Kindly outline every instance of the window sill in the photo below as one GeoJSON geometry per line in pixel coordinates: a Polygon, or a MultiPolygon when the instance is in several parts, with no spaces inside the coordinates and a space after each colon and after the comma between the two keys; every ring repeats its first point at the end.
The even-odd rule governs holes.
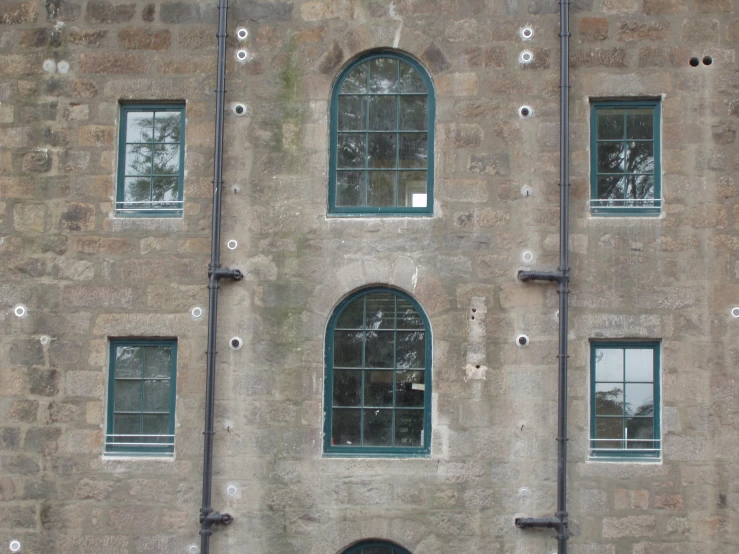
{"type": "Polygon", "coordinates": [[[622,455],[594,455],[591,453],[588,457],[587,461],[597,463],[615,463],[622,464],[626,463],[631,464],[662,464],[662,459],[661,455],[652,457],[629,455],[626,454],[622,455]]]}
{"type": "Polygon", "coordinates": [[[127,216],[121,217],[115,216],[110,219],[111,223],[111,227],[114,232],[120,231],[139,230],[173,232],[180,232],[185,230],[184,217],[137,217],[127,216]]]}

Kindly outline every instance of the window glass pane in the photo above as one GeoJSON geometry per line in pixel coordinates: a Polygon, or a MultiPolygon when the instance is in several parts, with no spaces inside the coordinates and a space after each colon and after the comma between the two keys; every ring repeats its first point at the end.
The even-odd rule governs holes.
{"type": "MultiPolygon", "coordinates": [[[[143,417],[143,435],[168,435],[169,416],[168,414],[162,415],[145,415],[143,417]]],[[[163,437],[148,437],[144,439],[148,442],[170,442],[170,439],[163,437]]]]}
{"type": "Polygon", "coordinates": [[[363,446],[392,446],[392,415],[393,411],[389,409],[364,409],[363,446]]]}
{"type": "Polygon", "coordinates": [[[628,178],[628,183],[627,198],[646,199],[654,199],[654,176],[642,175],[639,176],[633,176],[628,178]]]}
{"type": "Polygon", "coordinates": [[[627,415],[648,416],[654,415],[653,384],[638,384],[626,383],[625,406],[627,415]]]}
{"type": "Polygon", "coordinates": [[[370,61],[370,93],[394,93],[398,92],[398,61],[390,58],[377,58],[370,61]]]}
{"type": "Polygon", "coordinates": [[[179,170],[180,152],[178,144],[158,144],[154,146],[154,159],[153,174],[170,174],[177,173],[179,170]]]}
{"type": "Polygon", "coordinates": [[[127,111],[126,140],[127,143],[147,142],[152,142],[153,122],[153,112],[139,112],[127,111]]]}
{"type": "Polygon", "coordinates": [[[407,331],[409,332],[397,331],[397,340],[396,367],[401,369],[412,368],[425,368],[425,333],[421,331],[407,331]]]}
{"type": "Polygon", "coordinates": [[[361,550],[361,554],[392,554],[393,550],[391,548],[385,547],[375,546],[377,547],[366,547],[361,550]]]}
{"type": "Polygon", "coordinates": [[[598,186],[598,199],[624,199],[627,185],[627,178],[620,176],[609,176],[605,177],[599,176],[597,180],[598,186]]]}
{"type": "Polygon", "coordinates": [[[595,448],[614,448],[619,449],[623,448],[624,443],[621,439],[623,439],[623,419],[618,417],[605,418],[603,417],[596,417],[596,439],[619,439],[613,441],[605,440],[599,440],[595,441],[595,448]]]}
{"type": "Polygon", "coordinates": [[[151,199],[151,187],[152,185],[151,178],[147,176],[148,177],[129,177],[125,178],[124,183],[123,200],[126,202],[143,202],[151,199]]]}
{"type": "Polygon", "coordinates": [[[420,75],[408,64],[400,62],[400,93],[409,93],[418,92],[425,93],[427,92],[425,84],[420,75]]]}
{"type": "Polygon", "coordinates": [[[354,69],[343,81],[341,89],[341,93],[362,93],[367,92],[367,76],[368,64],[364,63],[354,69]]]}
{"type": "Polygon", "coordinates": [[[402,447],[422,446],[423,425],[423,416],[424,414],[422,410],[399,410],[396,410],[395,437],[395,445],[402,447]]]}
{"type": "Polygon", "coordinates": [[[364,406],[393,406],[393,371],[384,370],[382,371],[365,371],[365,378],[364,406]]]}
{"type": "MultiPolygon", "coordinates": [[[[140,435],[141,431],[141,420],[140,415],[115,414],[114,417],[114,435],[140,435]]],[[[138,437],[118,437],[114,437],[114,442],[138,442],[138,437]]]]}
{"type": "Polygon", "coordinates": [[[141,404],[142,381],[138,380],[134,380],[130,381],[117,379],[115,383],[115,393],[114,408],[115,412],[120,412],[141,411],[141,404]]]}
{"type": "Polygon", "coordinates": [[[397,371],[396,376],[396,406],[411,407],[424,407],[425,385],[425,373],[422,371],[397,371]]]}
{"type": "Polygon", "coordinates": [[[427,171],[398,171],[398,205],[412,207],[427,207],[427,171]]]}
{"type": "Polygon", "coordinates": [[[622,382],[624,377],[623,368],[623,350],[614,348],[597,348],[595,353],[596,381],[601,382],[605,381],[614,382],[622,382]]]}
{"type": "Polygon", "coordinates": [[[393,130],[397,129],[397,97],[393,95],[391,96],[369,96],[369,130],[393,130]]]}
{"type": "Polygon", "coordinates": [[[400,130],[427,130],[428,125],[427,95],[413,95],[411,96],[400,96],[400,130]]]}
{"type": "Polygon", "coordinates": [[[172,348],[167,346],[145,347],[145,360],[144,377],[149,378],[168,378],[171,374],[171,362],[172,348]]]}
{"type": "Polygon", "coordinates": [[[367,202],[368,206],[395,206],[395,187],[396,171],[370,171],[368,174],[369,183],[368,181],[367,202]]]}
{"type": "Polygon", "coordinates": [[[653,142],[626,142],[627,149],[625,161],[626,172],[631,173],[653,173],[654,169],[653,142]]]}
{"type": "Polygon", "coordinates": [[[361,414],[359,409],[336,408],[332,410],[332,437],[331,444],[335,445],[354,446],[360,446],[360,420],[361,414]]]}
{"type": "Polygon", "coordinates": [[[400,329],[423,329],[424,327],[421,317],[411,303],[401,297],[397,297],[397,327],[400,329]]]}
{"type": "Polygon", "coordinates": [[[334,334],[334,367],[362,367],[362,343],[363,335],[361,331],[354,332],[350,331],[336,331],[334,334]]]}
{"type": "Polygon", "coordinates": [[[375,168],[395,168],[396,160],[396,134],[392,133],[371,133],[368,137],[369,142],[368,147],[368,167],[375,168]]]}
{"type": "Polygon", "coordinates": [[[152,172],[152,146],[144,144],[137,144],[133,145],[126,145],[125,173],[132,176],[139,175],[150,175],[152,172]]]}
{"type": "Polygon", "coordinates": [[[394,341],[394,331],[366,331],[365,367],[372,368],[393,368],[394,341]]]}
{"type": "Polygon", "coordinates": [[[364,297],[360,297],[347,305],[339,317],[336,326],[337,328],[352,329],[362,329],[363,325],[364,311],[364,297]]]}
{"type": "Polygon", "coordinates": [[[335,406],[359,406],[361,403],[361,390],[362,372],[358,370],[337,370],[334,372],[333,393],[333,402],[335,406]]]}
{"type": "Polygon", "coordinates": [[[625,350],[625,361],[626,381],[635,382],[653,382],[654,376],[653,368],[654,352],[652,349],[635,349],[629,348],[625,350]]]}
{"type": "Polygon", "coordinates": [[[143,381],[144,391],[144,404],[143,411],[148,412],[169,412],[170,381],[168,380],[147,380],[143,381]]]}
{"type": "Polygon", "coordinates": [[[624,160],[623,143],[619,142],[599,142],[597,146],[597,169],[598,173],[620,173],[624,171],[624,160]]]}
{"type": "Polygon", "coordinates": [[[115,375],[116,378],[140,378],[142,375],[143,364],[142,349],[134,346],[116,346],[115,375]]]}
{"type": "Polygon", "coordinates": [[[391,293],[374,293],[366,296],[366,329],[393,329],[395,325],[395,295],[391,293]]]}
{"type": "Polygon", "coordinates": [[[348,168],[365,167],[366,149],[366,135],[363,133],[338,133],[338,168],[348,168]]]}
{"type": "Polygon", "coordinates": [[[598,127],[598,139],[602,140],[607,139],[621,139],[625,137],[624,128],[624,114],[622,109],[597,109],[598,127]]]}
{"type": "Polygon", "coordinates": [[[401,133],[400,139],[399,166],[405,168],[426,168],[428,160],[428,139],[426,133],[401,133]]]}
{"type": "MultiPolygon", "coordinates": [[[[178,177],[154,177],[152,181],[152,200],[155,201],[173,202],[177,200],[179,189],[178,183],[179,183],[178,177]]],[[[173,205],[167,206],[173,208],[177,206],[173,205]]]]}
{"type": "Polygon", "coordinates": [[[362,96],[347,96],[341,95],[338,101],[338,131],[353,130],[364,130],[366,127],[366,115],[365,111],[366,99],[362,96]]]}
{"type": "Polygon", "coordinates": [[[156,112],[155,117],[154,140],[157,142],[180,142],[181,112],[156,112]]]}
{"type": "Polygon", "coordinates": [[[632,108],[626,110],[626,138],[631,139],[653,139],[653,108],[642,108],[636,109],[632,108]]]}
{"type": "Polygon", "coordinates": [[[624,411],[623,404],[624,398],[623,385],[619,383],[597,383],[595,389],[595,411],[596,415],[623,415],[624,411]]]}
{"type": "Polygon", "coordinates": [[[362,171],[337,171],[337,178],[336,206],[364,206],[365,184],[366,173],[362,171]]]}
{"type": "Polygon", "coordinates": [[[650,417],[645,418],[628,418],[626,422],[628,439],[627,448],[656,448],[658,444],[650,439],[654,439],[654,420],[650,417]],[[643,441],[632,442],[633,439],[648,439],[643,441]]]}

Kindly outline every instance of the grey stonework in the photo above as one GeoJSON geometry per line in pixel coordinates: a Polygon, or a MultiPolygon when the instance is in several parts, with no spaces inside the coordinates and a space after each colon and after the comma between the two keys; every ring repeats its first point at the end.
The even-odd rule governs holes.
{"type": "MultiPolygon", "coordinates": [[[[391,539],[417,554],[446,553],[535,554],[557,550],[552,532],[522,532],[513,527],[514,514],[552,515],[555,506],[557,295],[552,286],[516,282],[524,249],[535,253],[535,268],[556,268],[558,245],[558,4],[550,0],[357,0],[273,1],[231,0],[228,27],[247,26],[249,60],[238,64],[229,38],[227,101],[248,104],[247,117],[226,116],[225,187],[222,236],[240,244],[222,253],[223,263],[246,273],[244,282],[224,283],[220,296],[214,508],[232,513],[235,523],[213,534],[212,552],[332,554],[365,537],[391,539]],[[433,333],[433,453],[426,459],[329,459],[322,457],[324,334],[332,310],[348,293],[370,284],[390,284],[415,296],[427,312],[433,333]],[[347,62],[368,49],[394,47],[414,56],[429,69],[437,97],[434,217],[430,218],[327,218],[328,110],[332,82],[347,62]],[[521,67],[517,57],[524,47],[533,50],[536,62],[521,67]],[[531,336],[530,348],[517,348],[512,338],[520,331],[531,336]],[[524,44],[517,32],[528,23],[535,37],[524,44]],[[226,347],[234,334],[246,340],[239,352],[226,347]],[[521,103],[534,107],[534,117],[518,118],[521,103]]],[[[0,445],[0,550],[17,538],[26,554],[116,554],[181,553],[198,542],[207,318],[192,319],[189,308],[206,305],[214,122],[216,1],[8,0],[0,2],[0,445]],[[177,422],[174,460],[102,458],[109,337],[174,337],[178,338],[177,422]],[[122,219],[113,216],[120,100],[185,100],[187,124],[185,215],[182,219],[122,219]],[[17,303],[29,307],[22,319],[11,313],[17,303]]],[[[737,201],[739,86],[737,5],[732,0],[590,0],[572,4],[572,156],[569,499],[572,554],[735,554],[739,549],[739,429],[737,320],[729,313],[739,302],[739,211],[737,201]],[[645,338],[662,340],[663,462],[658,464],[587,462],[589,338],[645,338]],[[657,218],[589,218],[589,97],[662,97],[663,217],[657,218]],[[689,67],[690,56],[712,55],[712,66],[689,67]]]]}

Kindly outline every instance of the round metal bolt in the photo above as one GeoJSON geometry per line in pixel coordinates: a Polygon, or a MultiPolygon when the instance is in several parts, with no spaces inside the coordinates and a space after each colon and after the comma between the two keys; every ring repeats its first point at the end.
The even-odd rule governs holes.
{"type": "Polygon", "coordinates": [[[235,250],[238,246],[238,242],[234,239],[232,239],[227,242],[227,248],[230,250],[235,250]]]}
{"type": "Polygon", "coordinates": [[[245,40],[248,36],[248,30],[245,28],[239,28],[236,32],[236,36],[238,40],[242,41],[245,40]]]}
{"type": "Polygon", "coordinates": [[[50,337],[46,335],[42,335],[39,340],[42,345],[46,345],[50,343],[50,337]]]}
{"type": "Polygon", "coordinates": [[[704,56],[702,60],[703,64],[707,66],[711,65],[713,61],[712,57],[710,56],[704,56]]]}
{"type": "Polygon", "coordinates": [[[700,60],[696,57],[691,57],[689,61],[689,63],[692,67],[696,67],[700,64],[700,60]]]}
{"type": "Polygon", "coordinates": [[[525,105],[519,107],[518,111],[519,117],[524,118],[529,118],[533,114],[533,110],[534,109],[529,106],[525,105]]]}
{"type": "Polygon", "coordinates": [[[243,116],[247,114],[247,106],[242,103],[238,103],[233,105],[232,110],[234,114],[235,115],[239,117],[243,116]]]}
{"type": "Polygon", "coordinates": [[[188,547],[188,553],[191,554],[198,554],[200,551],[198,546],[194,544],[193,544],[188,547]]]}
{"type": "Polygon", "coordinates": [[[197,306],[191,309],[191,316],[196,319],[199,319],[203,314],[203,310],[201,307],[197,306]]]}
{"type": "Polygon", "coordinates": [[[528,263],[533,262],[535,257],[532,251],[524,251],[521,256],[522,261],[526,263],[528,263]]]}
{"type": "Polygon", "coordinates": [[[236,486],[234,485],[229,485],[226,489],[226,493],[230,496],[234,496],[237,494],[238,490],[236,486]]]}
{"type": "Polygon", "coordinates": [[[519,63],[526,64],[530,63],[534,58],[534,56],[532,52],[528,50],[525,50],[520,53],[519,58],[519,63]]]}
{"type": "Polygon", "coordinates": [[[523,40],[529,40],[533,37],[534,33],[534,31],[532,27],[526,26],[520,30],[520,34],[523,40]]]}
{"type": "Polygon", "coordinates": [[[246,50],[245,49],[241,49],[236,52],[236,58],[240,61],[246,61],[248,54],[246,50]]]}
{"type": "Polygon", "coordinates": [[[9,544],[9,550],[12,552],[19,552],[21,549],[21,545],[20,541],[16,540],[11,540],[9,544]]]}
{"type": "Polygon", "coordinates": [[[14,314],[18,317],[24,317],[27,313],[27,307],[24,305],[20,304],[15,306],[13,310],[14,314]]]}
{"type": "Polygon", "coordinates": [[[739,306],[732,308],[731,313],[732,317],[737,318],[739,318],[739,306]]]}
{"type": "Polygon", "coordinates": [[[530,496],[531,492],[529,488],[525,487],[521,487],[518,492],[519,497],[523,498],[527,498],[530,496]]]}

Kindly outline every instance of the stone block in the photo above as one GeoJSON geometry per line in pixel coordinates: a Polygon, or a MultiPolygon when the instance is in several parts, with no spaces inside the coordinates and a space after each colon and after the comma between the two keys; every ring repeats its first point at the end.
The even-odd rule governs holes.
{"type": "Polygon", "coordinates": [[[719,22],[717,19],[692,18],[683,20],[681,35],[681,41],[690,44],[713,43],[720,37],[719,22]]]}
{"type": "Polygon", "coordinates": [[[578,24],[578,39],[583,42],[600,41],[604,40],[608,38],[608,21],[606,18],[598,17],[582,17],[578,24]]]}
{"type": "Polygon", "coordinates": [[[47,173],[51,168],[51,157],[48,151],[42,151],[44,150],[24,154],[22,161],[22,171],[28,173],[47,173]]]}
{"type": "Polygon", "coordinates": [[[498,152],[496,153],[476,154],[470,155],[467,167],[468,171],[472,173],[504,175],[508,175],[510,170],[508,152],[498,152]]]}
{"type": "Polygon", "coordinates": [[[126,28],[118,30],[118,43],[120,47],[126,50],[168,50],[172,42],[172,36],[169,30],[163,29],[156,30],[149,28],[126,28]]]}
{"type": "Polygon", "coordinates": [[[604,538],[618,538],[635,537],[652,536],[656,531],[656,516],[646,515],[640,516],[629,516],[620,518],[610,517],[603,518],[603,527],[602,532],[604,538]]]}
{"type": "Polygon", "coordinates": [[[108,31],[106,30],[95,30],[83,29],[76,27],[72,27],[69,32],[69,41],[73,43],[94,48],[103,45],[106,39],[108,31]]]}
{"type": "Polygon", "coordinates": [[[649,507],[649,491],[642,489],[637,490],[625,489],[614,489],[614,509],[619,511],[632,510],[647,510],[649,507]]]}
{"type": "Polygon", "coordinates": [[[116,137],[117,129],[113,126],[91,125],[79,127],[78,136],[78,146],[113,146],[116,137]]]}
{"type": "Polygon", "coordinates": [[[133,18],[136,7],[135,3],[118,4],[105,0],[90,0],[87,4],[85,14],[85,21],[89,23],[98,24],[114,24],[125,23],[129,21],[133,18]]]}
{"type": "Polygon", "coordinates": [[[38,11],[36,3],[32,1],[18,2],[9,1],[11,2],[5,2],[0,5],[0,24],[9,25],[35,23],[38,17],[38,11]]]}
{"type": "Polygon", "coordinates": [[[15,177],[0,177],[0,197],[5,199],[16,198],[32,198],[34,193],[34,182],[31,178],[25,177],[15,177]]]}
{"type": "Polygon", "coordinates": [[[24,451],[29,452],[36,452],[46,456],[54,455],[58,449],[58,441],[61,434],[61,429],[54,427],[32,427],[26,432],[24,442],[24,451]]]}
{"type": "Polygon", "coordinates": [[[479,78],[477,73],[456,73],[452,74],[446,74],[438,78],[436,82],[436,89],[437,93],[440,97],[447,96],[476,96],[478,93],[479,78]]]}
{"type": "Polygon", "coordinates": [[[60,231],[89,231],[94,229],[95,225],[95,207],[91,204],[85,204],[77,203],[75,204],[70,204],[66,211],[62,213],[59,222],[59,227],[60,231]]]}
{"type": "Polygon", "coordinates": [[[108,52],[104,53],[83,53],[80,57],[80,72],[84,74],[105,74],[109,75],[128,74],[145,74],[148,69],[149,60],[141,56],[129,53],[119,53],[108,52]]]}
{"type": "Polygon", "coordinates": [[[111,254],[115,255],[128,253],[132,251],[134,247],[132,242],[129,238],[95,237],[86,236],[82,237],[74,237],[72,241],[72,246],[73,250],[84,254],[111,254]]]}

